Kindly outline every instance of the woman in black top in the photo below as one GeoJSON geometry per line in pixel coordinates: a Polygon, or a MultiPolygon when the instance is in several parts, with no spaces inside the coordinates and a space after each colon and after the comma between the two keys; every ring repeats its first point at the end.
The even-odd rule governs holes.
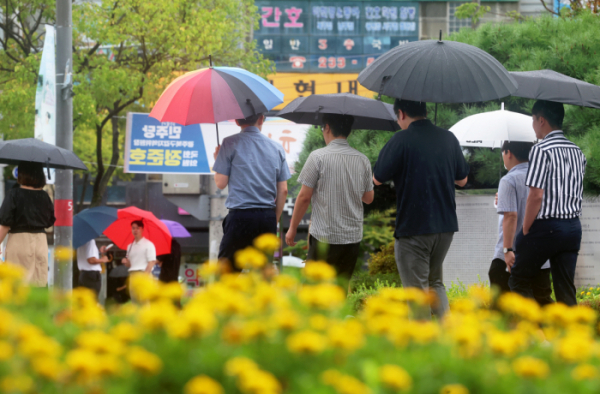
{"type": "Polygon", "coordinates": [[[26,271],[26,281],[34,286],[43,287],[47,285],[48,271],[48,247],[45,229],[52,226],[55,220],[53,203],[47,193],[42,189],[46,184],[42,163],[21,162],[18,167],[18,184],[8,192],[0,208],[0,244],[9,233],[6,249],[6,261],[22,266],[26,271]]]}

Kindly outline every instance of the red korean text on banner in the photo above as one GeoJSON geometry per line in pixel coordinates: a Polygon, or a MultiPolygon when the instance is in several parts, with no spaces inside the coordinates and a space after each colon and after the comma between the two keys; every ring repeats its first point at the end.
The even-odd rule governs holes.
{"type": "Polygon", "coordinates": [[[71,200],[61,199],[63,200],[55,200],[54,204],[55,210],[55,215],[56,219],[55,226],[73,226],[73,201],[71,200]]]}

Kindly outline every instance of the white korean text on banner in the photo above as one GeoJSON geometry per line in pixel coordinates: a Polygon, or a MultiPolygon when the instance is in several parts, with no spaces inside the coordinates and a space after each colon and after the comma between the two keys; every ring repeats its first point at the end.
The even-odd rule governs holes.
{"type": "MultiPolygon", "coordinates": [[[[127,128],[125,158],[125,172],[134,173],[181,173],[210,174],[214,163],[214,155],[217,145],[216,129],[214,124],[207,124],[183,126],[172,123],[161,123],[145,114],[137,113],[129,113],[127,117],[127,128]]],[[[294,166],[300,154],[309,125],[298,124],[281,118],[267,118],[262,127],[262,133],[270,139],[281,145],[285,152],[288,165],[292,173],[294,166]]],[[[239,133],[241,129],[233,121],[219,122],[219,138],[221,142],[227,137],[239,133]]]]}
{"type": "Polygon", "coordinates": [[[144,113],[127,113],[127,128],[125,154],[125,172],[132,173],[146,173],[211,174],[202,136],[199,125],[182,126],[171,122],[160,122],[144,113]]]}
{"type": "MultiPolygon", "coordinates": [[[[36,90],[35,113],[35,127],[34,132],[35,138],[47,143],[54,145],[56,144],[56,135],[55,131],[56,125],[56,94],[55,71],[55,31],[54,27],[50,25],[45,25],[45,37],[36,90]]],[[[53,183],[54,179],[54,170],[51,170],[51,179],[47,179],[47,183],[53,183]]]]}

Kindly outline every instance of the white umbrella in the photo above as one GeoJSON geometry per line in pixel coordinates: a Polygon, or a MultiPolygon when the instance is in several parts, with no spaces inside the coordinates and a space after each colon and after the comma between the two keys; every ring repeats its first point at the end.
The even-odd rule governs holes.
{"type": "Polygon", "coordinates": [[[473,147],[501,148],[503,141],[513,141],[534,142],[537,140],[532,125],[532,117],[526,115],[504,110],[504,105],[502,102],[502,109],[498,111],[494,111],[482,113],[470,116],[460,121],[450,128],[457,138],[461,146],[473,147]]]}

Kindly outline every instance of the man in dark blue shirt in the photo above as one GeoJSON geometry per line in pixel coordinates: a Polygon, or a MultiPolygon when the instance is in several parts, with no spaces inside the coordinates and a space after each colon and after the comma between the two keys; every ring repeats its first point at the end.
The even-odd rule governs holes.
{"type": "Polygon", "coordinates": [[[434,290],[438,298],[433,311],[435,315],[441,317],[449,309],[443,278],[442,264],[452,241],[453,235],[458,229],[455,201],[455,184],[462,187],[467,183],[469,169],[456,136],[449,131],[435,126],[426,117],[426,103],[396,99],[394,109],[398,117],[398,123],[402,129],[381,150],[374,171],[374,183],[378,185],[393,180],[397,198],[397,211],[395,235],[396,240],[395,249],[396,262],[403,286],[434,290]]]}

